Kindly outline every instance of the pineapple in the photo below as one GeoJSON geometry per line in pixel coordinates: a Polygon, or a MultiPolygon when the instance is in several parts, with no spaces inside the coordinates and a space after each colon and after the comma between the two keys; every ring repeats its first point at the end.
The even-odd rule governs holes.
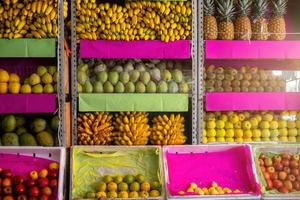
{"type": "Polygon", "coordinates": [[[251,25],[252,27],[252,39],[255,40],[267,40],[269,36],[268,29],[268,22],[265,17],[268,5],[267,0],[254,0],[253,5],[253,20],[251,25]]]}
{"type": "Polygon", "coordinates": [[[250,11],[251,1],[249,0],[238,0],[237,4],[238,12],[238,16],[236,20],[234,25],[235,31],[235,39],[242,40],[250,40],[251,38],[252,31],[251,30],[251,22],[248,16],[250,11]]]}
{"type": "Polygon", "coordinates": [[[204,3],[204,39],[207,40],[213,40],[217,39],[218,34],[218,30],[217,23],[216,19],[214,15],[215,13],[214,0],[205,0],[204,3]]]}
{"type": "Polygon", "coordinates": [[[286,31],[284,15],[286,13],[287,1],[288,0],[273,0],[272,3],[272,16],[270,19],[268,27],[270,32],[270,39],[273,40],[284,40],[286,37],[286,31]]]}
{"type": "Polygon", "coordinates": [[[234,25],[232,21],[232,20],[234,13],[233,1],[231,0],[217,0],[217,10],[219,15],[218,34],[218,39],[225,40],[233,40],[234,38],[234,25]]]}

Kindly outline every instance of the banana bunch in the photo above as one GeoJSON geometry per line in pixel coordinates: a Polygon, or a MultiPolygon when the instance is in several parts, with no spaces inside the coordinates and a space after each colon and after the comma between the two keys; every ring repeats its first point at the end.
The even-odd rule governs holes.
{"type": "Polygon", "coordinates": [[[112,122],[112,118],[113,116],[105,112],[97,112],[95,113],[89,113],[79,114],[77,121],[78,123],[78,144],[83,145],[103,145],[110,144],[112,140],[112,132],[114,128],[113,129],[112,122]]]}
{"type": "Polygon", "coordinates": [[[111,40],[123,40],[127,41],[132,40],[160,40],[166,42],[184,39],[189,39],[191,35],[192,10],[190,1],[171,2],[169,1],[128,1],[123,5],[104,3],[97,4],[95,0],[76,0],[76,16],[77,20],[76,27],[76,32],[80,39],[85,39],[94,40],[98,39],[111,40]]]}
{"type": "MultiPolygon", "coordinates": [[[[58,9],[57,0],[33,0],[29,1],[7,0],[3,0],[4,4],[2,6],[0,3],[0,38],[7,38],[11,39],[16,38],[50,38],[57,37],[58,29],[58,12],[57,14],[58,9]]],[[[67,2],[68,1],[64,1],[64,15],[67,15],[67,2]]]]}
{"type": "Polygon", "coordinates": [[[122,112],[115,115],[114,128],[115,126],[114,137],[114,143],[118,145],[146,145],[148,142],[148,138],[150,134],[150,127],[148,124],[148,113],[142,112],[122,112]]]}
{"type": "Polygon", "coordinates": [[[68,16],[68,1],[64,1],[63,4],[63,14],[65,20],[68,16]]]}
{"type": "Polygon", "coordinates": [[[179,114],[176,115],[172,114],[169,117],[166,115],[154,117],[153,121],[153,125],[151,129],[150,141],[152,144],[161,145],[177,145],[184,144],[186,141],[186,137],[184,134],[185,129],[184,128],[184,117],[183,117],[179,114]]]}

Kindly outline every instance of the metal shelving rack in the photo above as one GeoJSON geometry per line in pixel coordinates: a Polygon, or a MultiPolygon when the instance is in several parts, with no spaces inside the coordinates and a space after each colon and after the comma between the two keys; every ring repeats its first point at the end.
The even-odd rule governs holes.
{"type": "Polygon", "coordinates": [[[65,95],[64,78],[65,73],[64,64],[64,33],[64,27],[63,4],[63,0],[59,0],[58,3],[58,28],[57,49],[57,57],[58,77],[59,75],[58,82],[57,98],[58,100],[58,115],[61,123],[59,125],[58,136],[59,146],[66,147],[66,128],[65,111],[66,93],[65,95]]]}
{"type": "MultiPolygon", "coordinates": [[[[199,49],[198,38],[199,35],[198,30],[198,25],[199,21],[198,16],[198,2],[200,2],[196,0],[192,0],[192,35],[191,48],[192,70],[192,78],[193,82],[192,89],[191,102],[192,100],[191,106],[192,112],[191,110],[192,118],[192,131],[191,136],[192,140],[192,144],[197,144],[199,139],[198,132],[199,125],[198,118],[199,107],[198,94],[199,89],[198,87],[199,75],[198,66],[199,68],[198,59],[198,47],[199,49]]],[[[76,4],[75,0],[71,0],[71,46],[72,50],[71,55],[71,99],[72,99],[71,106],[72,106],[71,110],[72,118],[71,116],[72,125],[71,129],[72,135],[71,141],[73,146],[77,144],[77,120],[78,104],[77,81],[77,63],[78,59],[77,52],[77,47],[76,24],[76,4]]],[[[202,5],[201,1],[199,5],[202,5]]]]}

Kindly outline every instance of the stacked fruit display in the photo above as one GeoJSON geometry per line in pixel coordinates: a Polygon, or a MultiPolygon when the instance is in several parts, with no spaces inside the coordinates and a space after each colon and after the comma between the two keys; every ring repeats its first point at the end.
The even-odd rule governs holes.
{"type": "Polygon", "coordinates": [[[259,157],[259,166],[262,174],[265,180],[265,184],[264,186],[266,190],[274,190],[281,193],[288,193],[300,191],[300,176],[299,172],[300,168],[299,153],[292,154],[285,152],[281,154],[270,154],[272,155],[261,154],[259,157]]]}
{"type": "Polygon", "coordinates": [[[144,93],[189,93],[189,84],[191,81],[188,70],[183,69],[188,68],[189,64],[190,63],[186,62],[159,60],[150,60],[144,61],[136,59],[137,60],[88,60],[78,66],[78,92],[89,93],[144,93]]]}
{"type": "Polygon", "coordinates": [[[49,200],[53,200],[57,198],[56,196],[58,187],[58,173],[59,165],[56,163],[51,163],[47,169],[43,169],[40,171],[31,171],[28,175],[29,179],[20,175],[14,175],[10,169],[4,169],[0,168],[0,199],[5,200],[25,200],[30,199],[49,200]]]}
{"type": "Polygon", "coordinates": [[[53,146],[57,143],[55,134],[56,135],[58,131],[59,121],[58,116],[55,116],[51,119],[49,124],[47,124],[47,120],[43,118],[34,118],[30,120],[26,119],[24,116],[16,115],[18,116],[10,115],[6,115],[1,118],[1,122],[0,137],[1,135],[0,145],[7,146],[38,146],[36,145],[45,146],[53,146]]]}
{"type": "Polygon", "coordinates": [[[164,115],[154,117],[152,128],[149,124],[148,114],[143,112],[136,112],[116,113],[114,117],[111,114],[103,112],[97,112],[95,113],[89,113],[79,114],[77,121],[78,123],[78,144],[83,145],[104,145],[108,144],[125,145],[146,145],[150,140],[150,144],[165,145],[185,144],[187,138],[184,134],[185,131],[184,126],[184,119],[180,114],[176,115],[172,114],[170,116],[164,115]]]}
{"type": "Polygon", "coordinates": [[[37,69],[36,73],[33,73],[27,78],[22,82],[19,75],[15,73],[10,73],[3,69],[0,69],[0,94],[4,94],[9,93],[14,94],[23,93],[21,94],[36,93],[52,93],[56,92],[57,88],[57,67],[55,66],[51,66],[47,67],[43,66],[39,66],[37,69]]]}
{"type": "Polygon", "coordinates": [[[76,28],[77,34],[80,39],[85,39],[94,40],[98,39],[111,40],[159,40],[167,42],[183,39],[189,39],[191,35],[191,24],[192,10],[190,1],[178,2],[163,2],[141,1],[133,1],[125,2],[125,5],[105,3],[97,4],[94,0],[80,1],[76,1],[76,15],[77,19],[76,28]]]}
{"type": "MultiPolygon", "coordinates": [[[[16,38],[50,38],[57,37],[58,29],[58,9],[57,0],[50,0],[40,1],[36,0],[32,1],[5,0],[4,0],[0,5],[0,38],[7,38],[11,39],[16,38]]],[[[64,17],[67,17],[67,9],[68,5],[67,1],[64,1],[64,17]]]]}
{"type": "Polygon", "coordinates": [[[216,1],[216,6],[214,0],[204,0],[204,38],[207,40],[213,40],[217,39],[224,40],[231,40],[235,39],[240,40],[251,40],[249,39],[258,40],[284,40],[286,37],[286,29],[284,16],[286,12],[287,4],[288,0],[274,0],[270,1],[266,0],[237,0],[234,5],[233,0],[222,0],[216,1]],[[270,9],[272,13],[268,20],[266,16],[269,6],[269,2],[271,2],[270,9]],[[217,14],[216,16],[215,10],[217,10],[217,14]]]}
{"type": "Polygon", "coordinates": [[[286,82],[282,76],[274,75],[271,70],[259,69],[256,67],[243,66],[239,68],[223,67],[218,67],[211,65],[206,68],[205,76],[205,87],[207,92],[215,92],[213,91],[222,92],[282,92],[286,90],[286,82]]]}
{"type": "Polygon", "coordinates": [[[101,181],[98,185],[97,189],[94,191],[90,191],[86,193],[86,198],[139,198],[157,197],[161,196],[161,185],[159,181],[147,182],[145,176],[141,174],[135,176],[130,174],[124,176],[118,175],[114,176],[108,175],[103,176],[101,181]]]}
{"type": "Polygon", "coordinates": [[[226,187],[223,188],[216,183],[217,182],[212,182],[210,186],[208,188],[206,187],[201,188],[195,183],[190,183],[188,189],[187,187],[186,191],[182,190],[177,193],[180,195],[185,195],[186,193],[196,195],[218,195],[236,193],[240,193],[240,190],[236,189],[232,191],[230,188],[226,187]]]}
{"type": "Polygon", "coordinates": [[[254,142],[265,141],[296,142],[300,142],[300,113],[295,111],[291,111],[275,112],[268,111],[266,112],[211,112],[206,113],[203,134],[203,143],[216,142],[254,142]]]}

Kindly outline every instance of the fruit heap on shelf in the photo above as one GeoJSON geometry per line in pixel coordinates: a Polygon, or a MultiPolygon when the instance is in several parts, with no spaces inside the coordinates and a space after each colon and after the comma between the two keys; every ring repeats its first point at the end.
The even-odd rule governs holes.
{"type": "Polygon", "coordinates": [[[272,153],[260,154],[259,159],[259,167],[261,172],[264,179],[265,184],[263,184],[264,188],[268,191],[275,191],[278,193],[291,193],[300,191],[300,176],[299,172],[300,168],[299,153],[292,153],[285,152],[281,154],[272,153]]]}
{"type": "Polygon", "coordinates": [[[208,112],[205,114],[205,118],[203,134],[203,143],[216,142],[258,142],[262,141],[299,142],[300,140],[300,113],[295,111],[271,112],[273,111],[249,112],[233,112],[208,112]]]}
{"type": "Polygon", "coordinates": [[[10,73],[4,69],[0,69],[0,94],[5,94],[9,93],[14,94],[23,93],[21,94],[38,93],[52,93],[56,92],[57,88],[57,77],[58,75],[56,66],[49,66],[47,67],[43,66],[39,66],[37,69],[36,73],[33,73],[22,81],[19,75],[15,73],[10,73]]]}
{"type": "Polygon", "coordinates": [[[97,59],[93,60],[82,61],[84,62],[78,66],[78,93],[89,93],[188,93],[189,91],[191,80],[191,76],[189,76],[190,71],[185,69],[189,69],[190,63],[187,61],[177,61],[155,60],[141,60],[137,59],[133,60],[104,60],[97,59]]]}
{"type": "Polygon", "coordinates": [[[155,2],[149,1],[125,1],[125,5],[112,4],[108,3],[103,3],[97,4],[94,0],[82,1],[80,0],[76,2],[77,13],[76,14],[77,19],[76,28],[76,32],[80,39],[84,39],[95,40],[99,39],[108,40],[123,40],[127,41],[134,40],[160,40],[166,42],[178,40],[190,39],[191,35],[191,28],[192,10],[190,1],[173,2],[163,2],[159,1],[155,2]]]}
{"type": "Polygon", "coordinates": [[[184,123],[184,118],[180,114],[174,115],[175,114],[165,115],[159,115],[153,118],[152,123],[152,128],[149,123],[148,113],[140,112],[126,112],[116,113],[114,116],[111,114],[103,112],[98,112],[94,113],[80,113],[77,120],[78,124],[78,145],[106,145],[110,144],[123,145],[145,145],[149,143],[157,145],[175,145],[184,144],[187,138],[184,134],[185,130],[184,123]]]}
{"type": "Polygon", "coordinates": [[[99,182],[98,186],[94,191],[90,191],[86,193],[86,198],[140,198],[157,197],[161,196],[161,182],[157,181],[148,182],[143,174],[133,175],[129,174],[124,176],[118,175],[114,176],[108,175],[103,176],[101,182],[99,182]]]}
{"type": "Polygon", "coordinates": [[[39,171],[34,170],[34,171],[29,172],[27,177],[22,176],[13,174],[13,170],[0,168],[0,199],[7,200],[13,200],[15,199],[20,200],[33,199],[48,200],[52,200],[56,199],[57,192],[58,188],[58,176],[59,164],[52,162],[54,163],[50,163],[48,169],[45,168],[39,171]]]}
{"type": "Polygon", "coordinates": [[[284,77],[278,75],[274,75],[272,70],[259,69],[256,67],[243,66],[239,68],[223,67],[217,67],[213,65],[209,65],[206,69],[204,77],[205,79],[205,87],[207,92],[215,92],[213,91],[220,92],[284,92],[286,89],[286,83],[284,77]]]}
{"type": "Polygon", "coordinates": [[[36,118],[28,119],[23,116],[19,115],[13,116],[15,115],[8,115],[1,117],[1,121],[0,137],[1,135],[0,145],[7,146],[53,146],[57,143],[56,139],[58,139],[56,135],[58,131],[59,121],[58,116],[54,116],[49,120],[45,118],[36,118]],[[51,123],[47,124],[47,122],[48,121],[51,123]]]}
{"type": "Polygon", "coordinates": [[[204,38],[207,40],[214,40],[218,39],[223,40],[234,40],[232,39],[241,40],[284,40],[286,37],[286,31],[284,15],[285,15],[288,1],[286,0],[276,0],[272,1],[264,0],[238,0],[234,2],[233,0],[222,0],[214,2],[214,0],[204,0],[204,38]],[[271,16],[267,18],[268,8],[272,12],[271,16]]]}
{"type": "Polygon", "coordinates": [[[232,191],[233,190],[227,187],[223,187],[219,186],[216,182],[212,182],[210,186],[208,188],[206,187],[200,187],[195,183],[190,183],[188,188],[184,191],[185,190],[181,190],[177,193],[180,195],[186,195],[187,192],[187,194],[198,195],[221,195],[235,193],[240,193],[240,190],[236,189],[232,191]]]}
{"type": "MultiPolygon", "coordinates": [[[[7,38],[11,39],[16,38],[53,38],[57,37],[58,29],[58,5],[57,0],[50,0],[40,1],[36,0],[30,1],[6,0],[3,0],[0,6],[0,38],[7,38]]],[[[66,19],[68,12],[68,2],[64,1],[64,16],[66,19]]]]}

